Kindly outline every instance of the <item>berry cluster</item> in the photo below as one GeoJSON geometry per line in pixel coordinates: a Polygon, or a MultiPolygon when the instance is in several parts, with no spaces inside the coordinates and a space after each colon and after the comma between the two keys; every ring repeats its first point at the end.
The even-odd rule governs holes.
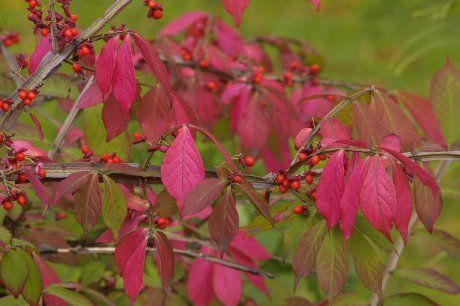
{"type": "Polygon", "coordinates": [[[147,16],[148,18],[152,18],[156,20],[161,19],[163,15],[163,9],[161,5],[161,4],[156,1],[152,0],[144,0],[144,5],[149,7],[148,13],[147,16]]]}
{"type": "Polygon", "coordinates": [[[7,112],[10,110],[10,107],[13,102],[11,99],[7,98],[3,99],[0,99],[0,107],[2,111],[7,112]]]}
{"type": "Polygon", "coordinates": [[[81,152],[84,156],[83,157],[84,159],[88,159],[92,162],[111,163],[121,163],[122,161],[117,155],[116,157],[116,153],[108,154],[110,153],[104,153],[100,156],[94,156],[94,152],[88,148],[89,147],[85,145],[81,147],[81,152]]]}
{"type": "Polygon", "coordinates": [[[23,54],[18,54],[16,57],[17,63],[20,69],[24,69],[28,67],[29,63],[29,62],[23,54]]]}
{"type": "Polygon", "coordinates": [[[18,93],[20,98],[22,101],[24,106],[28,106],[32,104],[32,103],[36,98],[38,93],[36,90],[18,89],[18,93]]]}
{"type": "Polygon", "coordinates": [[[19,33],[13,32],[15,33],[7,33],[0,36],[0,39],[5,47],[9,47],[20,42],[20,38],[19,33]]]}
{"type": "Polygon", "coordinates": [[[280,193],[284,193],[288,192],[289,189],[295,190],[299,190],[301,186],[300,181],[300,177],[296,176],[290,176],[285,173],[281,171],[277,176],[275,180],[275,185],[277,185],[279,189],[280,193]]]}
{"type": "Polygon", "coordinates": [[[27,198],[25,193],[21,191],[15,189],[11,189],[10,191],[10,195],[2,199],[2,203],[1,204],[3,208],[7,211],[10,211],[13,207],[14,206],[13,201],[15,201],[21,206],[25,206],[27,203],[27,198]]]}
{"type": "Polygon", "coordinates": [[[302,66],[299,62],[295,61],[290,64],[289,70],[284,73],[283,76],[283,81],[284,85],[288,87],[292,87],[294,84],[294,75],[301,76],[308,76],[313,79],[312,80],[313,85],[318,85],[318,80],[314,77],[318,75],[321,69],[319,65],[318,64],[314,64],[310,66],[302,66]]]}

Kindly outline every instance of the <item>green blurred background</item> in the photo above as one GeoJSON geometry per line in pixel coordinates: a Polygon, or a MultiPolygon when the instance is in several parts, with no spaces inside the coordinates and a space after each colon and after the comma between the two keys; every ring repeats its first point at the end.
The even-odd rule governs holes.
{"type": "MultiPolygon", "coordinates": [[[[242,34],[248,38],[260,35],[280,35],[305,40],[325,58],[323,77],[345,81],[376,84],[392,89],[402,89],[428,96],[430,79],[449,56],[458,69],[460,57],[460,0],[321,0],[321,12],[315,12],[307,0],[252,0],[241,25],[242,34]]],[[[164,17],[160,22],[145,18],[147,10],[142,4],[143,0],[136,0],[110,24],[117,25],[122,23],[150,38],[154,38],[157,31],[170,20],[192,10],[204,10],[215,14],[232,23],[230,18],[223,9],[219,0],[163,0],[164,17]]],[[[435,245],[427,240],[427,234],[420,230],[416,232],[401,260],[401,267],[434,267],[460,284],[460,267],[458,260],[439,252],[435,245]]],[[[34,37],[30,30],[31,24],[26,18],[26,4],[21,0],[1,0],[0,27],[6,31],[19,31],[24,42],[12,48],[11,52],[23,52],[29,54],[35,46],[34,37]]],[[[460,237],[459,211],[457,205],[460,199],[459,184],[459,166],[453,166],[444,180],[445,206],[437,227],[447,231],[456,237],[460,237]]],[[[113,0],[73,0],[73,13],[79,14],[79,26],[84,29],[111,4],[113,0]]],[[[414,291],[423,292],[442,305],[460,305],[460,300],[455,296],[451,296],[410,284],[399,277],[392,277],[387,293],[414,291]]],[[[274,297],[291,294],[293,278],[289,268],[284,265],[274,266],[265,267],[275,273],[278,277],[268,284],[274,297]]],[[[312,280],[301,284],[299,294],[314,299],[322,295],[312,280]]],[[[358,287],[363,298],[369,295],[352,275],[345,289],[354,292],[358,287]]],[[[279,248],[273,239],[273,232],[257,237],[270,249],[279,248]]],[[[44,122],[45,135],[48,140],[52,139],[56,128],[44,122]]],[[[47,106],[49,114],[56,114],[56,104],[47,106]]],[[[249,295],[261,298],[260,294],[249,288],[249,295]]],[[[206,144],[199,148],[205,152],[206,144]]],[[[60,121],[59,116],[52,116],[60,121]]]]}

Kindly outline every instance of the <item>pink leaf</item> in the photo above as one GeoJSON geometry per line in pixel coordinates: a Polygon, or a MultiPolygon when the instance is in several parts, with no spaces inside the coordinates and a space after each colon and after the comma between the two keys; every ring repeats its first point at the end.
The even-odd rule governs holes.
{"type": "Polygon", "coordinates": [[[194,124],[198,121],[197,117],[195,113],[187,101],[184,100],[180,95],[173,91],[172,94],[172,104],[174,111],[174,125],[177,126],[185,124],[190,124],[190,123],[194,124]]]}
{"type": "Polygon", "coordinates": [[[227,11],[232,17],[237,27],[239,27],[243,16],[243,14],[249,3],[249,0],[222,0],[222,2],[224,6],[227,11]]]}
{"type": "Polygon", "coordinates": [[[95,76],[96,82],[104,98],[108,97],[110,93],[112,86],[113,74],[117,56],[117,52],[119,36],[114,36],[106,43],[102,49],[100,54],[95,64],[95,76]]]}
{"type": "Polygon", "coordinates": [[[52,50],[51,37],[51,35],[47,35],[47,36],[43,38],[37,46],[33,53],[30,57],[29,62],[29,74],[33,74],[35,72],[39,65],[41,61],[45,56],[46,54],[52,50]]]}
{"type": "Polygon", "coordinates": [[[419,177],[415,177],[413,181],[414,199],[414,204],[417,214],[417,215],[425,227],[429,232],[432,232],[434,224],[440,215],[442,207],[442,197],[440,193],[436,193],[430,192],[429,188],[422,183],[419,177]]]}
{"type": "Polygon", "coordinates": [[[182,216],[194,215],[200,212],[204,209],[212,205],[219,195],[224,187],[226,182],[218,178],[209,178],[199,183],[195,186],[185,195],[184,200],[184,204],[181,213],[182,216]]]}
{"type": "Polygon", "coordinates": [[[192,12],[184,14],[178,18],[172,21],[165,26],[158,32],[157,37],[159,38],[177,35],[178,34],[186,30],[190,27],[208,16],[208,14],[204,12],[196,11],[198,12],[192,12]]]}
{"type": "Polygon", "coordinates": [[[211,263],[201,259],[196,259],[193,263],[189,272],[188,277],[187,287],[188,295],[193,302],[197,306],[207,306],[215,297],[213,286],[213,269],[214,265],[211,263]]]}
{"type": "Polygon", "coordinates": [[[244,232],[240,231],[237,234],[231,244],[231,248],[236,249],[245,255],[254,260],[266,260],[271,258],[271,256],[259,242],[254,238],[250,236],[245,236],[244,232]]]}
{"type": "Polygon", "coordinates": [[[305,128],[301,130],[300,130],[296,136],[294,140],[295,147],[297,150],[300,149],[300,148],[308,138],[310,136],[312,129],[310,128],[305,128]]]}
{"type": "Polygon", "coordinates": [[[12,142],[11,148],[14,150],[24,150],[25,148],[25,154],[31,157],[38,158],[44,158],[48,160],[49,160],[47,157],[47,153],[43,150],[34,146],[29,142],[25,140],[16,140],[12,142]]]}
{"type": "Polygon", "coordinates": [[[130,267],[127,269],[125,268],[123,279],[126,294],[130,299],[133,305],[135,302],[137,297],[141,291],[144,285],[143,278],[143,273],[145,257],[146,248],[148,239],[146,234],[145,236],[145,230],[141,230],[144,232],[142,238],[139,242],[139,244],[130,244],[133,251],[131,255],[126,263],[126,267],[130,267]]]}
{"type": "Polygon", "coordinates": [[[32,186],[35,193],[42,203],[44,205],[45,209],[47,209],[51,206],[52,202],[52,198],[50,196],[49,191],[42,183],[37,177],[34,172],[30,167],[26,167],[28,168],[25,168],[25,173],[32,186]]]}
{"type": "Polygon", "coordinates": [[[121,106],[114,98],[112,94],[104,103],[102,111],[102,120],[107,133],[106,140],[108,142],[125,131],[129,123],[131,118],[130,111],[123,108],[121,106]]]}
{"type": "Polygon", "coordinates": [[[395,213],[395,224],[403,239],[405,243],[407,243],[408,227],[411,215],[412,209],[412,205],[411,192],[409,182],[400,166],[396,162],[392,160],[393,164],[393,181],[395,188],[397,199],[397,205],[395,213]]]}
{"type": "Polygon", "coordinates": [[[173,249],[171,243],[163,232],[158,231],[154,235],[155,245],[158,253],[159,259],[159,273],[161,277],[163,287],[167,294],[171,294],[171,283],[173,279],[174,275],[174,256],[173,249]]]}
{"type": "MultiPolygon", "coordinates": [[[[55,284],[61,283],[61,281],[57,274],[47,265],[45,261],[41,259],[41,257],[34,253],[32,253],[35,262],[41,274],[41,278],[42,288],[45,288],[50,285],[55,284]]],[[[68,304],[63,300],[53,295],[45,294],[44,296],[44,300],[47,305],[60,306],[65,306],[68,304]]]]}
{"type": "Polygon", "coordinates": [[[115,261],[118,267],[120,276],[124,276],[126,267],[129,260],[135,250],[136,249],[132,247],[141,245],[146,238],[147,234],[146,229],[142,228],[138,228],[125,236],[119,241],[115,250],[115,261]]]}
{"type": "Polygon", "coordinates": [[[218,299],[226,306],[237,306],[242,294],[242,280],[239,271],[220,265],[214,265],[213,276],[213,285],[214,291],[218,299]]]}
{"type": "Polygon", "coordinates": [[[343,194],[342,198],[340,202],[340,211],[342,223],[340,224],[340,228],[342,232],[344,239],[349,239],[353,232],[355,221],[356,215],[359,209],[359,201],[360,191],[362,186],[363,180],[366,174],[368,159],[364,160],[360,159],[347,176],[343,194]]]}
{"type": "Polygon", "coordinates": [[[317,190],[317,201],[316,205],[318,210],[318,213],[326,219],[328,228],[331,228],[339,222],[340,216],[340,204],[344,189],[344,151],[336,151],[331,158],[325,167],[321,175],[317,190]]]}
{"type": "Polygon", "coordinates": [[[79,100],[78,108],[83,109],[88,108],[99,104],[104,101],[103,95],[97,83],[94,83],[90,85],[90,86],[82,95],[79,100]]]}
{"type": "Polygon", "coordinates": [[[70,174],[68,177],[56,184],[55,202],[57,202],[62,196],[67,195],[71,195],[75,193],[79,189],[87,182],[89,178],[91,173],[87,171],[83,171],[70,174]]]}
{"type": "MultiPolygon", "coordinates": [[[[264,281],[264,279],[262,276],[249,273],[244,274],[249,282],[260,291],[266,295],[266,296],[270,297],[270,295],[264,281]]],[[[231,253],[238,263],[252,268],[254,269],[258,269],[259,267],[250,258],[238,251],[233,250],[231,253]]]]}
{"type": "Polygon", "coordinates": [[[182,209],[185,195],[195,186],[199,183],[204,180],[205,174],[204,168],[199,151],[198,150],[187,126],[183,126],[177,137],[169,148],[163,159],[163,163],[161,167],[162,182],[169,193],[177,200],[178,206],[182,209]]]}
{"type": "Polygon", "coordinates": [[[136,98],[137,88],[134,68],[132,60],[131,40],[128,34],[123,41],[121,47],[119,48],[113,73],[112,85],[114,97],[122,109],[126,111],[131,108],[136,98]]]}
{"type": "Polygon", "coordinates": [[[310,0],[310,2],[317,12],[319,12],[320,8],[320,0],[310,0]]]}
{"type": "Polygon", "coordinates": [[[42,129],[41,123],[40,122],[36,116],[30,112],[29,111],[29,115],[35,126],[36,126],[39,138],[42,141],[44,139],[44,135],[42,129]]]}
{"type": "Polygon", "coordinates": [[[143,134],[152,143],[157,143],[161,136],[167,132],[170,126],[172,120],[171,116],[172,106],[169,98],[163,87],[154,86],[140,101],[137,113],[137,118],[143,134]]]}
{"type": "Polygon", "coordinates": [[[228,55],[237,57],[244,53],[244,47],[245,43],[237,31],[220,20],[216,20],[214,27],[214,31],[217,45],[224,53],[228,55]]]}
{"type": "Polygon", "coordinates": [[[366,175],[364,179],[360,195],[360,206],[364,215],[369,221],[372,226],[381,232],[391,241],[390,231],[392,226],[392,221],[394,218],[394,212],[397,206],[397,200],[395,187],[388,174],[385,168],[385,161],[376,156],[370,158],[369,167],[366,175]]]}
{"type": "Polygon", "coordinates": [[[238,132],[240,136],[242,145],[248,148],[253,148],[262,149],[265,145],[269,135],[269,124],[262,108],[259,104],[259,97],[256,93],[255,95],[253,95],[249,104],[239,123],[238,128],[238,132]]]}
{"type": "Polygon", "coordinates": [[[401,142],[400,138],[396,135],[395,134],[391,134],[386,136],[385,137],[380,143],[380,147],[384,147],[398,152],[401,151],[401,142]]]}

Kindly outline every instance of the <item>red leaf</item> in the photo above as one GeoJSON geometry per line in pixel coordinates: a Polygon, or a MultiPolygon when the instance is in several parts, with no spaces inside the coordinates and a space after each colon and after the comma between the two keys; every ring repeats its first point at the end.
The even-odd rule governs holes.
{"type": "Polygon", "coordinates": [[[213,269],[214,265],[207,261],[200,259],[196,259],[193,263],[189,271],[188,277],[187,288],[188,295],[193,302],[197,306],[207,306],[215,297],[213,289],[213,269]]]}
{"type": "Polygon", "coordinates": [[[182,211],[184,197],[193,187],[204,180],[205,174],[204,168],[199,151],[198,150],[187,126],[183,126],[177,137],[169,148],[163,159],[161,170],[162,181],[166,189],[177,201],[178,206],[182,211]]]}
{"type": "Polygon", "coordinates": [[[95,76],[96,82],[104,98],[108,97],[111,91],[114,69],[116,61],[119,36],[114,36],[105,44],[100,53],[95,64],[95,76]]]}
{"type": "Polygon", "coordinates": [[[209,233],[219,249],[220,255],[222,256],[237,233],[239,228],[239,218],[234,197],[230,185],[224,192],[220,201],[213,210],[208,223],[209,233]]]}
{"type": "Polygon", "coordinates": [[[245,43],[243,39],[235,29],[229,26],[222,21],[217,19],[215,23],[213,28],[217,45],[224,53],[228,55],[237,57],[244,53],[244,49],[245,43]]]}
{"type": "MultiPolygon", "coordinates": [[[[61,283],[60,279],[57,275],[46,263],[46,262],[41,259],[41,257],[34,253],[32,253],[35,262],[37,266],[40,271],[41,276],[42,288],[45,288],[50,285],[54,284],[61,283]]],[[[53,295],[45,294],[44,296],[44,300],[47,305],[60,306],[66,306],[67,304],[65,301],[53,295]]]]}
{"type": "Polygon", "coordinates": [[[36,47],[33,53],[30,57],[29,62],[29,74],[33,74],[35,72],[39,65],[41,61],[45,56],[46,54],[52,50],[51,37],[51,35],[46,35],[48,36],[44,37],[36,47]]]}
{"type": "Polygon", "coordinates": [[[334,153],[322,172],[317,189],[317,202],[316,204],[318,213],[326,219],[328,227],[331,228],[339,222],[340,216],[340,204],[344,189],[345,184],[344,179],[345,174],[344,169],[344,151],[338,151],[334,153]]]}
{"type": "Polygon", "coordinates": [[[174,256],[173,249],[171,243],[168,239],[164,233],[157,231],[154,236],[155,244],[158,253],[160,265],[159,268],[159,273],[161,277],[164,290],[170,295],[171,290],[170,283],[172,282],[174,275],[174,256]]]}
{"type": "MultiPolygon", "coordinates": [[[[245,276],[250,283],[260,291],[266,295],[266,296],[270,297],[270,293],[269,293],[264,281],[264,279],[262,276],[249,273],[244,273],[245,276]]],[[[254,269],[258,269],[259,268],[254,262],[252,259],[238,251],[232,250],[231,249],[231,254],[235,259],[238,263],[254,269]]]]}
{"type": "Polygon", "coordinates": [[[271,258],[271,256],[259,242],[254,238],[250,236],[245,236],[244,232],[239,231],[235,237],[231,244],[231,248],[237,249],[239,251],[243,254],[250,258],[254,260],[266,260],[271,258]]]}
{"type": "Polygon", "coordinates": [[[342,222],[340,226],[344,239],[349,239],[353,232],[355,222],[355,218],[357,213],[359,209],[359,201],[360,191],[362,186],[363,180],[365,176],[368,165],[369,160],[368,158],[364,160],[360,158],[351,171],[347,176],[343,194],[342,198],[340,202],[340,213],[342,222]]]}
{"type": "Polygon", "coordinates": [[[397,199],[397,204],[395,213],[395,224],[403,239],[405,243],[407,243],[408,227],[411,216],[412,210],[412,203],[411,192],[409,182],[400,166],[394,161],[392,161],[393,165],[393,181],[395,188],[397,199]]]}
{"type": "Polygon", "coordinates": [[[172,120],[171,115],[172,106],[169,97],[162,86],[154,86],[140,101],[137,113],[137,118],[143,134],[151,143],[156,144],[159,140],[169,129],[172,120]]]}
{"type": "Polygon", "coordinates": [[[157,35],[158,38],[172,36],[176,35],[186,30],[190,27],[208,16],[208,14],[204,12],[196,11],[198,12],[194,12],[186,13],[170,22],[159,31],[157,35]]]}
{"type": "Polygon", "coordinates": [[[112,95],[104,102],[102,113],[102,120],[107,133],[106,140],[108,142],[114,138],[122,133],[127,128],[131,118],[130,111],[122,108],[112,95]]]}
{"type": "Polygon", "coordinates": [[[133,252],[126,263],[126,267],[130,267],[127,269],[125,268],[123,279],[126,294],[130,299],[133,305],[135,302],[137,297],[141,291],[144,285],[143,278],[143,272],[145,259],[145,255],[148,238],[146,234],[146,230],[142,228],[142,238],[139,243],[135,245],[131,244],[131,248],[133,252]]]}
{"type": "Polygon", "coordinates": [[[91,172],[85,171],[81,171],[83,172],[78,172],[70,174],[68,177],[58,183],[57,182],[56,188],[55,201],[57,202],[62,196],[66,195],[70,195],[72,194],[82,187],[88,180],[90,176],[91,172]]]}
{"type": "Polygon", "coordinates": [[[312,5],[315,9],[318,13],[320,9],[320,0],[310,0],[310,1],[312,5]]]}
{"type": "Polygon", "coordinates": [[[385,137],[380,143],[380,147],[384,147],[398,152],[401,151],[401,142],[400,138],[396,135],[395,134],[391,134],[386,136],[385,137]]]}
{"type": "Polygon", "coordinates": [[[81,95],[78,106],[81,110],[82,109],[88,108],[99,104],[104,101],[103,95],[97,83],[92,83],[88,89],[81,95]]]}
{"type": "Polygon", "coordinates": [[[130,258],[135,250],[134,246],[140,246],[147,237],[147,230],[143,228],[139,228],[122,237],[116,246],[114,257],[119,270],[119,274],[123,277],[125,273],[125,269],[130,258]]]}
{"type": "Polygon", "coordinates": [[[305,128],[301,130],[300,130],[296,136],[295,137],[294,141],[295,147],[296,149],[300,149],[300,148],[308,138],[310,136],[312,129],[310,128],[305,128]]]}
{"type": "Polygon", "coordinates": [[[128,111],[132,106],[136,98],[137,92],[137,88],[134,68],[132,60],[131,40],[128,34],[123,41],[121,47],[119,48],[113,73],[112,86],[114,97],[119,104],[122,110],[128,111]]]}
{"type": "Polygon", "coordinates": [[[222,0],[222,2],[224,6],[227,11],[232,17],[237,27],[239,27],[243,16],[243,14],[249,3],[249,0],[222,0]]]}
{"type": "Polygon", "coordinates": [[[240,121],[238,125],[238,133],[240,136],[242,145],[248,148],[253,148],[262,149],[266,144],[269,134],[269,124],[263,110],[259,104],[258,94],[256,94],[252,96],[252,97],[247,108],[240,121]]]}
{"type": "Polygon", "coordinates": [[[42,203],[44,205],[45,209],[47,209],[51,206],[52,202],[52,198],[50,196],[49,191],[42,183],[37,177],[34,172],[30,167],[26,167],[25,169],[25,173],[28,179],[32,186],[35,193],[42,203]]]}
{"type": "Polygon", "coordinates": [[[29,115],[35,126],[36,126],[39,138],[42,141],[44,139],[44,135],[42,129],[41,123],[40,122],[36,116],[30,112],[29,111],[29,115]]]}
{"type": "Polygon", "coordinates": [[[213,276],[213,285],[214,291],[218,299],[226,306],[237,306],[242,294],[242,280],[239,271],[220,265],[214,265],[213,276]]]}
{"type": "Polygon", "coordinates": [[[436,193],[430,192],[430,189],[424,185],[421,181],[419,177],[415,177],[413,181],[414,203],[417,215],[428,231],[432,233],[434,223],[438,218],[441,212],[442,206],[442,198],[440,193],[436,193]]]}
{"type": "Polygon", "coordinates": [[[178,125],[188,124],[192,123],[193,124],[197,123],[197,117],[194,111],[187,101],[184,100],[180,95],[173,91],[172,94],[172,104],[174,111],[174,126],[180,126],[178,125]]]}
{"type": "Polygon", "coordinates": [[[192,188],[185,196],[181,214],[182,217],[196,214],[200,212],[204,209],[212,205],[222,191],[227,182],[223,181],[218,178],[209,178],[199,183],[192,188]]]}
{"type": "Polygon", "coordinates": [[[360,197],[360,206],[364,215],[369,221],[372,226],[384,234],[388,240],[391,240],[390,231],[391,231],[392,223],[397,205],[397,200],[395,187],[388,174],[385,168],[385,161],[377,156],[375,156],[370,158],[369,165],[361,190],[360,197]]]}
{"type": "Polygon", "coordinates": [[[154,46],[147,42],[141,37],[136,33],[133,34],[134,41],[138,47],[140,52],[144,58],[148,66],[154,73],[158,81],[168,92],[171,88],[169,77],[169,73],[164,64],[161,60],[157,51],[154,46]]]}

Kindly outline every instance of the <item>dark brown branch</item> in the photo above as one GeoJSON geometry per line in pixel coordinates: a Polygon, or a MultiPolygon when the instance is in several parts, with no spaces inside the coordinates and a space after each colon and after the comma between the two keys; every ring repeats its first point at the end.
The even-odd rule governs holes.
{"type": "MultiPolygon", "coordinates": [[[[274,278],[274,276],[267,272],[250,267],[238,264],[234,262],[201,253],[197,253],[192,251],[186,250],[173,249],[175,254],[191,258],[198,258],[217,264],[231,268],[237,270],[255,275],[262,276],[268,278],[274,278]]],[[[44,249],[40,250],[40,254],[44,255],[51,254],[67,254],[71,253],[80,254],[105,254],[109,255],[114,254],[116,248],[112,247],[75,247],[71,248],[44,249]]],[[[157,253],[155,248],[147,248],[147,252],[157,253]]]]}

